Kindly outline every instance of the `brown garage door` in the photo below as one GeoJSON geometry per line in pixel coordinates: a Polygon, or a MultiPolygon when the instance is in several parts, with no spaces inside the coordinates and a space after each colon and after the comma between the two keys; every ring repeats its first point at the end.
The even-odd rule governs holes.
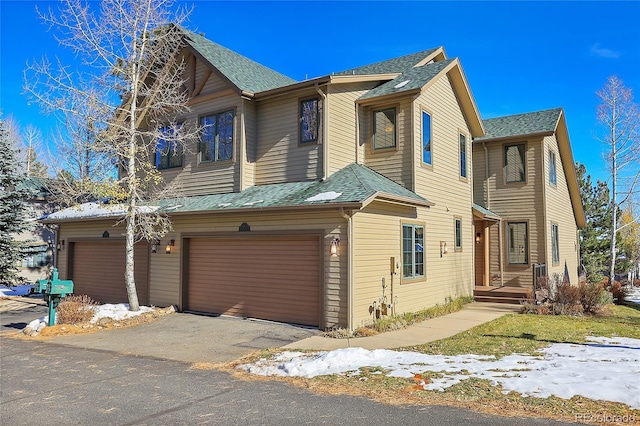
{"type": "Polygon", "coordinates": [[[317,326],[319,325],[319,293],[320,269],[319,238],[314,236],[289,236],[283,237],[194,238],[189,241],[188,264],[189,272],[186,293],[186,306],[188,310],[257,318],[317,326]]]}
{"type": "MultiPolygon", "coordinates": [[[[112,240],[110,241],[86,241],[71,243],[70,252],[71,259],[70,270],[70,276],[74,283],[74,294],[85,294],[97,301],[104,303],[129,303],[125,285],[125,241],[112,240]]],[[[140,305],[148,305],[148,260],[149,252],[147,243],[138,243],[135,247],[135,278],[138,297],[140,305]]]]}

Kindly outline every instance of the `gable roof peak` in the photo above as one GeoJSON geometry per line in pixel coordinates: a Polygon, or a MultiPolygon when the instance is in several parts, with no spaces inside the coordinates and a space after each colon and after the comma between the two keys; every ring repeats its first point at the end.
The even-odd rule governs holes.
{"type": "Polygon", "coordinates": [[[208,39],[204,36],[176,25],[185,35],[185,42],[190,47],[206,62],[213,67],[225,78],[240,91],[254,93],[268,90],[297,83],[297,81],[208,39]]]}
{"type": "Polygon", "coordinates": [[[332,75],[338,76],[355,75],[389,74],[396,73],[402,73],[414,67],[421,66],[432,61],[437,61],[446,59],[443,47],[437,47],[401,56],[346,70],[332,73],[332,75]]]}
{"type": "Polygon", "coordinates": [[[482,120],[487,134],[483,137],[475,139],[477,140],[486,140],[547,133],[551,134],[555,132],[560,118],[564,113],[562,107],[524,113],[515,114],[493,118],[482,120]]]}

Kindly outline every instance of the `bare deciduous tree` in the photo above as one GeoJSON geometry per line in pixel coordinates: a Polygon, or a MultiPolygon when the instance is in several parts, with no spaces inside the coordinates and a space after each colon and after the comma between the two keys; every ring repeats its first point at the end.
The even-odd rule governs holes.
{"type": "MultiPolygon", "coordinates": [[[[134,245],[137,241],[158,239],[172,228],[168,217],[157,212],[151,204],[154,197],[164,197],[162,179],[151,158],[159,141],[168,138],[165,129],[168,124],[175,124],[176,118],[188,111],[188,96],[184,82],[184,63],[182,59],[183,35],[179,26],[188,12],[175,10],[173,0],[102,0],[98,11],[95,4],[76,0],[62,0],[59,10],[39,14],[54,30],[59,44],[72,49],[82,66],[75,69],[58,61],[55,65],[45,59],[29,64],[25,74],[26,89],[44,106],[65,116],[73,116],[83,124],[85,131],[90,131],[91,149],[108,155],[120,166],[111,197],[126,204],[125,226],[126,256],[125,281],[131,310],[139,310],[134,274],[134,245]]],[[[178,143],[191,139],[198,128],[184,129],[171,135],[173,142],[178,143]]]]}
{"type": "MultiPolygon", "coordinates": [[[[605,146],[605,151],[611,178],[612,191],[611,196],[612,225],[611,232],[610,259],[610,278],[613,282],[615,275],[615,267],[617,256],[616,235],[620,229],[618,215],[618,211],[620,207],[632,201],[640,180],[640,111],[637,104],[633,101],[633,95],[631,89],[627,88],[619,78],[612,76],[597,94],[601,101],[597,113],[598,121],[606,128],[601,141],[605,146]]],[[[639,219],[634,217],[633,222],[639,219]]]]}

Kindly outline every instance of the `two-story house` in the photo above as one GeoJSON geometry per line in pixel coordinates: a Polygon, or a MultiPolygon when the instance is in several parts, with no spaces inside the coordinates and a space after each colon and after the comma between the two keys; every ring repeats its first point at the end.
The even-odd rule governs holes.
{"type": "MultiPolygon", "coordinates": [[[[298,83],[189,31],[185,54],[189,63],[190,114],[179,119],[183,122],[196,121],[208,127],[199,140],[178,155],[163,155],[162,145],[156,163],[168,182],[179,182],[185,196],[164,206],[172,220],[174,229],[155,251],[141,243],[136,254],[136,279],[141,302],[157,305],[177,304],[183,310],[241,315],[327,327],[342,326],[352,328],[370,321],[377,314],[418,310],[453,297],[473,294],[473,245],[471,140],[485,133],[458,59],[450,59],[438,48],[298,83]]],[[[124,301],[124,241],[105,210],[85,208],[82,214],[54,214],[47,220],[59,222],[59,240],[66,242],[57,262],[61,275],[74,280],[77,290],[104,301],[124,301]]]]}
{"type": "MultiPolygon", "coordinates": [[[[160,142],[154,159],[165,180],[183,188],[182,197],[162,202],[160,207],[172,219],[173,231],[159,242],[139,243],[136,249],[136,283],[141,303],[161,306],[176,304],[181,310],[254,317],[316,326],[320,328],[345,327],[352,329],[370,322],[378,315],[416,311],[453,298],[473,295],[476,243],[474,198],[472,141],[486,134],[458,58],[448,58],[441,47],[300,82],[291,79],[185,29],[185,37],[190,113],[177,119],[180,124],[197,123],[205,127],[200,139],[185,147],[160,142]]],[[[76,291],[106,302],[126,302],[124,281],[124,241],[121,228],[113,227],[122,210],[92,204],[51,214],[46,221],[59,224],[58,267],[62,277],[74,280],[76,291]]]]}
{"type": "MultiPolygon", "coordinates": [[[[477,286],[533,288],[536,265],[542,275],[559,274],[572,283],[578,283],[579,251],[578,229],[585,226],[585,216],[582,205],[564,112],[561,108],[483,120],[486,136],[475,139],[473,145],[474,177],[475,223],[477,244],[475,270],[475,280],[477,286]]],[[[492,293],[479,289],[478,295],[489,298],[492,293]]]]}

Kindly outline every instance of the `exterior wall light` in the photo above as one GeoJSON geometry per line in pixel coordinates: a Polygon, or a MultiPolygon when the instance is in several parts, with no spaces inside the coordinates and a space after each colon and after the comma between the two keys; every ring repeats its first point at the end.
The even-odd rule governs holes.
{"type": "Polygon", "coordinates": [[[443,257],[443,254],[447,254],[448,252],[448,247],[446,241],[440,241],[440,257],[443,257]]]}
{"type": "Polygon", "coordinates": [[[174,241],[173,239],[168,242],[167,243],[165,249],[165,253],[167,254],[171,254],[172,248],[175,244],[175,239],[174,241]]]}
{"type": "Polygon", "coordinates": [[[340,244],[340,239],[336,237],[334,237],[331,242],[330,245],[330,253],[332,257],[337,257],[338,255],[338,248],[340,244]]]}
{"type": "Polygon", "coordinates": [[[159,242],[157,240],[153,240],[151,244],[151,252],[153,253],[157,253],[159,242]]]}
{"type": "Polygon", "coordinates": [[[475,239],[475,241],[478,245],[481,241],[481,233],[477,233],[475,239]]]}
{"type": "Polygon", "coordinates": [[[57,250],[60,251],[64,250],[65,244],[65,240],[62,240],[57,243],[57,250]]]}

